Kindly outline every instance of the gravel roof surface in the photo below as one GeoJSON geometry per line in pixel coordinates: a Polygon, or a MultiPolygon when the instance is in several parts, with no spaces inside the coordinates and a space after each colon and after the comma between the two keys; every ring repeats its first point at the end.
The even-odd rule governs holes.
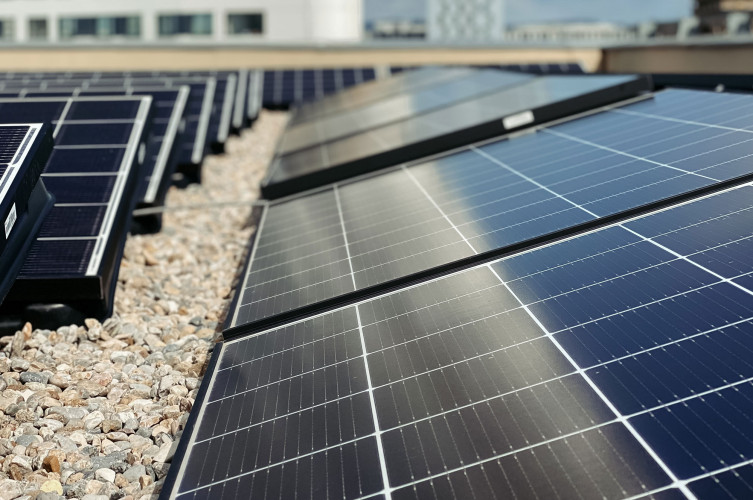
{"type": "Polygon", "coordinates": [[[95,320],[54,330],[35,330],[29,324],[14,336],[0,338],[0,500],[78,498],[89,500],[156,498],[195,397],[209,356],[207,352],[216,339],[233,293],[239,267],[254,228],[251,203],[258,198],[258,187],[287,119],[286,113],[263,112],[252,129],[228,140],[226,155],[208,157],[203,166],[203,183],[183,189],[170,188],[162,232],[154,235],[129,236],[120,270],[114,316],[101,324],[95,320]],[[220,205],[229,202],[244,202],[230,206],[220,205]]]}

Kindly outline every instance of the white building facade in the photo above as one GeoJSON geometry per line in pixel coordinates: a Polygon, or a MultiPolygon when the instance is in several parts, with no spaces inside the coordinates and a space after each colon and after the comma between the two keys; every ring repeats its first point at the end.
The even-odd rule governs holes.
{"type": "Polygon", "coordinates": [[[349,43],[361,41],[363,34],[363,13],[361,0],[0,0],[0,42],[65,42],[115,40],[152,42],[205,40],[214,42],[323,43],[349,43]]]}
{"type": "Polygon", "coordinates": [[[495,42],[503,39],[505,30],[505,0],[427,0],[427,39],[436,42],[495,42]]]}

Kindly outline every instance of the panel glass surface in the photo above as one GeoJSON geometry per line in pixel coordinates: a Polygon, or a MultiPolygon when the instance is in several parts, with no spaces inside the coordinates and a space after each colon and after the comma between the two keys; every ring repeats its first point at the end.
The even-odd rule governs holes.
{"type": "Polygon", "coordinates": [[[371,129],[362,133],[279,156],[274,161],[267,179],[268,184],[294,179],[306,174],[319,172],[342,165],[356,166],[367,163],[372,169],[386,167],[415,159],[423,155],[436,153],[444,151],[442,143],[431,144],[431,140],[436,139],[512,115],[527,111],[633,80],[634,77],[617,76],[555,77],[532,78],[527,84],[514,87],[384,126],[371,129]],[[387,160],[378,156],[392,153],[387,160]],[[422,152],[418,152],[417,145],[422,145],[422,152]]]}
{"type": "Polygon", "coordinates": [[[532,80],[534,76],[491,70],[473,71],[464,76],[380,100],[374,103],[305,124],[294,125],[287,128],[278,148],[278,154],[285,154],[360,133],[395,122],[421,115],[508,88],[532,80]]]}
{"type": "MultiPolygon", "coordinates": [[[[441,68],[427,68],[409,72],[386,79],[377,80],[348,88],[320,100],[301,104],[296,110],[291,120],[291,124],[297,124],[358,108],[378,100],[386,98],[403,92],[414,91],[467,75],[471,70],[467,69],[441,68]]],[[[337,90],[336,74],[332,76],[335,81],[334,90],[337,90]]]]}
{"type": "Polygon", "coordinates": [[[176,498],[240,497],[250,491],[281,491],[283,497],[312,492],[353,499],[385,495],[395,498],[627,498],[635,496],[678,497],[704,491],[734,491],[749,497],[753,441],[747,432],[753,422],[753,293],[737,280],[753,275],[753,253],[744,250],[753,240],[753,188],[748,185],[527,252],[224,344],[178,477],[176,498]]]}
{"type": "Polygon", "coordinates": [[[343,289],[368,287],[466,257],[518,243],[579,224],[752,172],[750,158],[753,153],[753,98],[749,96],[688,91],[665,91],[648,100],[543,129],[533,134],[476,147],[360,181],[335,185],[321,193],[271,205],[258,237],[233,324],[241,325],[343,294],[343,289]]]}

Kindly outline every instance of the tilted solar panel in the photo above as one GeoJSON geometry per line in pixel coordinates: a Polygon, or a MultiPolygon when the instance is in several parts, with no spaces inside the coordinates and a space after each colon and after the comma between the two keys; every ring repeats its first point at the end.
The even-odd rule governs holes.
{"type": "MultiPolygon", "coordinates": [[[[753,422],[753,258],[753,187],[746,185],[438,278],[220,345],[216,352],[163,491],[163,498],[331,497],[344,498],[665,498],[728,495],[744,498],[752,495],[753,440],[747,432],[753,422]]],[[[465,242],[473,235],[455,225],[465,242]]]]}
{"type": "Polygon", "coordinates": [[[3,124],[5,118],[0,113],[0,221],[2,225],[0,232],[0,304],[13,283],[29,249],[41,226],[44,217],[52,207],[53,200],[39,178],[52,150],[52,130],[49,125],[34,123],[3,124]]]}
{"type": "MultiPolygon", "coordinates": [[[[123,89],[90,90],[80,87],[56,87],[54,91],[21,89],[17,95],[25,97],[80,96],[137,95],[150,95],[153,100],[153,117],[147,142],[146,158],[141,170],[142,178],[137,195],[138,207],[149,207],[162,206],[178,161],[178,150],[180,143],[179,131],[184,126],[183,117],[187,100],[191,89],[186,86],[175,89],[167,89],[160,87],[127,87],[123,89]]],[[[152,232],[159,231],[161,224],[161,214],[153,214],[146,216],[137,217],[132,228],[135,232],[152,232]]]]}
{"type": "Polygon", "coordinates": [[[260,224],[230,326],[241,326],[304,310],[391,283],[405,283],[424,272],[493,252],[508,252],[582,225],[587,225],[681,195],[751,175],[750,157],[753,153],[753,96],[673,90],[625,105],[609,107],[586,116],[537,129],[535,133],[474,146],[360,180],[336,184],[318,192],[270,204],[260,224]]]}
{"type": "Polygon", "coordinates": [[[634,96],[650,89],[650,81],[644,77],[626,76],[535,77],[527,83],[504,89],[498,92],[367,131],[363,133],[292,153],[276,156],[262,184],[262,194],[269,199],[273,199],[441,152],[477,141],[494,137],[532,125],[546,122],[634,96]]]}
{"type": "Polygon", "coordinates": [[[245,69],[240,70],[210,71],[173,71],[157,72],[160,77],[214,77],[217,81],[217,87],[215,93],[215,113],[219,112],[219,119],[216,131],[218,144],[224,144],[227,138],[227,134],[224,129],[229,128],[234,132],[238,132],[245,127],[245,116],[247,103],[249,71],[245,69]]]}
{"type": "Polygon", "coordinates": [[[32,98],[0,99],[0,116],[3,120],[16,121],[31,116],[54,125],[55,146],[42,175],[45,184],[56,199],[55,206],[47,217],[2,308],[3,318],[17,317],[19,321],[30,320],[38,327],[45,328],[82,321],[86,317],[105,317],[111,313],[118,271],[139,180],[139,171],[146,154],[146,144],[152,99],[147,96],[111,97],[32,98]]]}
{"type": "Polygon", "coordinates": [[[362,68],[344,69],[338,68],[336,69],[281,69],[265,71],[263,86],[263,106],[267,108],[288,108],[290,105],[324,97],[326,94],[338,91],[348,87],[376,79],[376,71],[372,68],[362,68]],[[330,73],[331,86],[325,88],[325,73],[330,73]]]}
{"type": "Polygon", "coordinates": [[[75,78],[51,74],[44,74],[40,77],[29,76],[15,81],[0,82],[0,93],[15,92],[29,92],[36,85],[35,95],[57,96],[66,94],[72,86],[81,87],[91,91],[117,91],[139,86],[153,87],[158,86],[175,89],[187,86],[191,89],[185,111],[185,125],[180,135],[181,141],[178,156],[178,171],[183,174],[187,182],[200,182],[201,174],[201,165],[206,151],[210,146],[212,139],[209,129],[214,117],[217,121],[214,126],[219,127],[219,112],[222,110],[214,105],[216,81],[213,77],[175,77],[157,76],[149,72],[138,72],[136,77],[112,73],[92,73],[78,74],[75,78]]]}
{"type": "Polygon", "coordinates": [[[324,143],[363,133],[382,126],[427,114],[433,111],[476,99],[525,83],[536,77],[517,73],[488,70],[480,70],[430,86],[425,86],[415,90],[407,90],[399,95],[386,98],[362,107],[332,116],[325,117],[309,123],[288,126],[276,150],[279,155],[285,155],[324,143]]]}
{"type": "Polygon", "coordinates": [[[405,73],[394,77],[381,80],[375,80],[356,86],[348,88],[319,100],[300,104],[295,108],[289,122],[291,124],[297,124],[304,123],[324,117],[360,108],[376,101],[402,93],[436,85],[440,83],[464,76],[470,73],[471,69],[429,67],[424,69],[405,73]]]}
{"type": "MultiPolygon", "coordinates": [[[[184,137],[179,153],[178,171],[186,176],[188,182],[200,182],[201,176],[201,166],[206,151],[212,140],[210,129],[213,114],[216,110],[214,105],[216,81],[213,77],[184,77],[168,78],[123,80],[120,85],[134,86],[143,85],[153,85],[158,82],[169,88],[176,88],[188,85],[191,89],[185,112],[185,128],[182,133],[184,137]]],[[[112,81],[103,79],[96,82],[91,82],[87,87],[92,90],[103,90],[119,85],[112,81]]]]}

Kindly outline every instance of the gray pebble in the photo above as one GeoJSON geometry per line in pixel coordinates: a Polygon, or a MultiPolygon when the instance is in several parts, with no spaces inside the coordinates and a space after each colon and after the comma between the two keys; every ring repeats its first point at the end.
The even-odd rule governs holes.
{"type": "Polygon", "coordinates": [[[18,404],[14,403],[11,403],[4,411],[4,413],[9,416],[15,416],[21,408],[18,404]]]}
{"type": "Polygon", "coordinates": [[[20,358],[13,358],[11,361],[11,368],[15,371],[19,372],[23,372],[27,371],[30,367],[30,362],[24,359],[20,358]]]}
{"type": "Polygon", "coordinates": [[[127,454],[127,451],[122,451],[118,452],[112,453],[110,455],[102,456],[96,456],[92,458],[92,464],[91,469],[96,470],[102,468],[112,468],[113,465],[119,462],[125,462],[127,454]]]}
{"type": "Polygon", "coordinates": [[[36,496],[36,500],[60,500],[66,498],[54,492],[42,492],[36,496]]]}
{"type": "Polygon", "coordinates": [[[15,442],[19,445],[27,447],[33,443],[37,443],[42,441],[42,439],[38,437],[40,436],[23,434],[15,438],[15,442]]]}
{"type": "Polygon", "coordinates": [[[138,481],[139,477],[146,474],[146,468],[143,464],[138,464],[132,466],[123,473],[124,478],[129,482],[134,482],[138,481]]]}
{"type": "Polygon", "coordinates": [[[85,446],[80,449],[79,452],[84,455],[91,457],[93,457],[98,454],[99,450],[94,446],[89,445],[91,446],[85,446]]]}
{"type": "Polygon", "coordinates": [[[84,419],[88,413],[86,409],[78,407],[53,407],[48,409],[48,414],[55,414],[60,415],[67,421],[71,419],[84,419]]]}
{"type": "Polygon", "coordinates": [[[47,384],[50,376],[44,373],[32,372],[24,372],[20,374],[20,379],[22,383],[36,382],[42,384],[47,384]]]}

